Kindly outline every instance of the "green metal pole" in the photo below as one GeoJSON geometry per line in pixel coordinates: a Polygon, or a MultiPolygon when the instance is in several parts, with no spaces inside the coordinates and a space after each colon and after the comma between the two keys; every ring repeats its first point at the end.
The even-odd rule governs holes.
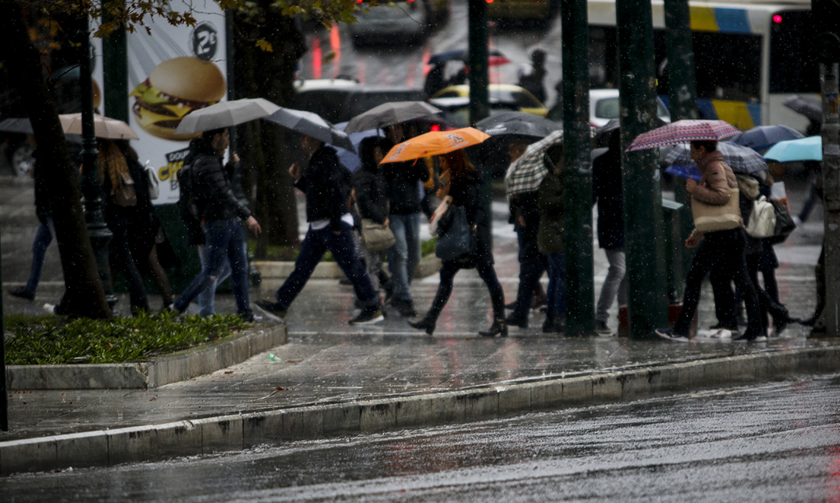
{"type": "MultiPolygon", "coordinates": [[[[4,313],[2,295],[0,295],[0,431],[9,431],[8,414],[8,400],[6,380],[5,347],[4,313]]],[[[2,285],[2,277],[0,277],[0,285],[2,285]]]]}
{"type": "Polygon", "coordinates": [[[489,98],[488,87],[489,83],[488,64],[488,42],[486,4],[486,0],[469,0],[468,8],[469,26],[469,56],[468,61],[469,65],[470,109],[470,124],[473,125],[489,115],[489,98]]]}
{"type": "MultiPolygon", "coordinates": [[[[699,119],[696,99],[696,82],[692,32],[690,22],[690,10],[687,0],[665,0],[664,4],[666,32],[666,49],[668,60],[667,72],[669,89],[669,105],[671,121],[699,119]]],[[[686,180],[680,177],[674,177],[674,194],[676,202],[684,204],[678,212],[681,243],[676,243],[680,251],[679,261],[674,261],[674,284],[669,286],[669,292],[674,292],[677,299],[671,298],[670,301],[677,301],[682,295],[684,284],[683,280],[694,254],[694,250],[687,248],[682,244],[693,230],[693,219],[688,201],[688,194],[685,184],[686,180]]]]}
{"type": "MultiPolygon", "coordinates": [[[[103,59],[104,97],[105,112],[107,116],[125,122],[129,122],[128,70],[126,32],[124,28],[120,27],[102,40],[103,59]]],[[[106,10],[103,16],[105,21],[115,21],[113,14],[106,10]]]]}
{"type": "MultiPolygon", "coordinates": [[[[647,338],[652,337],[654,328],[667,325],[667,300],[663,219],[657,153],[654,149],[623,153],[623,197],[625,224],[625,247],[628,283],[630,337],[647,338]]],[[[620,84],[620,112],[622,145],[625,149],[638,135],[655,128],[656,105],[652,13],[650,0],[617,0],[618,37],[620,84]]]]}
{"type": "Polygon", "coordinates": [[[595,307],[594,302],[594,275],[592,225],[592,182],[590,148],[591,136],[589,121],[589,69],[588,65],[589,43],[587,0],[562,0],[561,6],[564,140],[564,210],[565,222],[564,237],[566,277],[566,334],[571,336],[592,334],[594,330],[595,307]]]}
{"type": "MultiPolygon", "coordinates": [[[[469,0],[468,8],[469,28],[468,38],[469,48],[469,76],[470,98],[469,109],[471,126],[489,115],[489,92],[488,53],[487,8],[485,0],[469,0]]],[[[480,191],[481,201],[487,215],[491,215],[492,189],[492,173],[486,169],[482,171],[483,179],[480,191]]]]}
{"type": "Polygon", "coordinates": [[[825,283],[825,305],[818,326],[825,326],[827,337],[837,337],[840,333],[840,95],[840,28],[837,22],[840,17],[840,0],[812,0],[812,16],[814,20],[814,42],[817,58],[820,63],[820,74],[822,85],[823,124],[821,130],[823,149],[822,174],[823,184],[823,199],[825,211],[824,222],[824,241],[823,246],[825,265],[824,269],[825,283]]]}

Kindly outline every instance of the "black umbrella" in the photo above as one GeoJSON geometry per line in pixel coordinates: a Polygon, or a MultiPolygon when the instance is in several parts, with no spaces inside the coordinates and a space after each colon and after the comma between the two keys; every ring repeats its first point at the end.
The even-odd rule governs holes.
{"type": "Polygon", "coordinates": [[[820,98],[807,96],[799,96],[797,95],[786,100],[783,104],[786,107],[804,116],[814,122],[821,123],[823,119],[822,104],[820,98]]]}
{"type": "Polygon", "coordinates": [[[562,124],[551,121],[540,116],[528,113],[515,111],[501,113],[488,117],[476,123],[476,128],[493,137],[512,136],[527,137],[537,139],[543,138],[555,131],[564,129],[562,124]]]}

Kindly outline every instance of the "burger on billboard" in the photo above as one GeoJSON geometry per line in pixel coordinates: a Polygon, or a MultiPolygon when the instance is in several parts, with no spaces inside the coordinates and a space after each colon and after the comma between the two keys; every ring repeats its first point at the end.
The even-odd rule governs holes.
{"type": "Polygon", "coordinates": [[[214,63],[190,56],[182,56],[166,60],[157,65],[146,80],[137,86],[129,95],[135,98],[132,108],[137,124],[148,133],[162,139],[178,141],[188,140],[198,134],[175,135],[174,132],[183,117],[194,110],[200,109],[218,103],[226,94],[226,81],[221,71],[214,63]]]}

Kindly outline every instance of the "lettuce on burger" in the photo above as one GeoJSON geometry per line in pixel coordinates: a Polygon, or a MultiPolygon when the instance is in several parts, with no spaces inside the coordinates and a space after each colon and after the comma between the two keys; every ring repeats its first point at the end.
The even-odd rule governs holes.
{"type": "Polygon", "coordinates": [[[175,135],[174,132],[183,117],[192,111],[215,104],[226,94],[226,82],[221,72],[215,64],[192,57],[176,57],[160,63],[145,81],[137,86],[129,95],[136,98],[132,109],[138,124],[148,133],[167,140],[188,140],[198,134],[175,135]]]}

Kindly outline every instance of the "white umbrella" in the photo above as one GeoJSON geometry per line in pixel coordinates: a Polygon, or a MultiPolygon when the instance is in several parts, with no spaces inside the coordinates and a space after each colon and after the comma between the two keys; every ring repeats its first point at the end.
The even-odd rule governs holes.
{"type": "Polygon", "coordinates": [[[279,107],[278,110],[265,118],[265,119],[297,132],[317,139],[335,146],[341,147],[354,152],[356,151],[349,137],[345,132],[341,131],[318,115],[311,112],[279,107]]]}
{"type": "Polygon", "coordinates": [[[193,111],[185,116],[175,131],[175,135],[186,135],[224,128],[267,117],[281,108],[264,98],[255,98],[253,99],[242,99],[222,102],[208,107],[193,111]]]}
{"type": "MultiPolygon", "coordinates": [[[[116,119],[109,118],[94,114],[94,124],[95,136],[99,138],[112,139],[118,139],[135,140],[139,138],[134,131],[124,122],[116,119]]],[[[34,134],[32,127],[31,122],[28,118],[9,118],[0,122],[0,131],[5,131],[26,134],[34,134]]],[[[64,114],[59,116],[63,132],[66,134],[82,135],[82,124],[81,113],[76,114],[64,114]]]]}
{"type": "Polygon", "coordinates": [[[387,127],[442,112],[441,110],[427,103],[420,101],[403,101],[399,102],[390,102],[381,104],[351,119],[345,129],[346,133],[353,133],[387,127]]]}
{"type": "MultiPolygon", "coordinates": [[[[93,114],[94,122],[95,137],[99,138],[121,140],[135,140],[139,139],[136,133],[125,122],[115,119],[101,116],[97,114],[93,114]]],[[[65,133],[82,135],[82,113],[59,115],[65,133]]]]}

